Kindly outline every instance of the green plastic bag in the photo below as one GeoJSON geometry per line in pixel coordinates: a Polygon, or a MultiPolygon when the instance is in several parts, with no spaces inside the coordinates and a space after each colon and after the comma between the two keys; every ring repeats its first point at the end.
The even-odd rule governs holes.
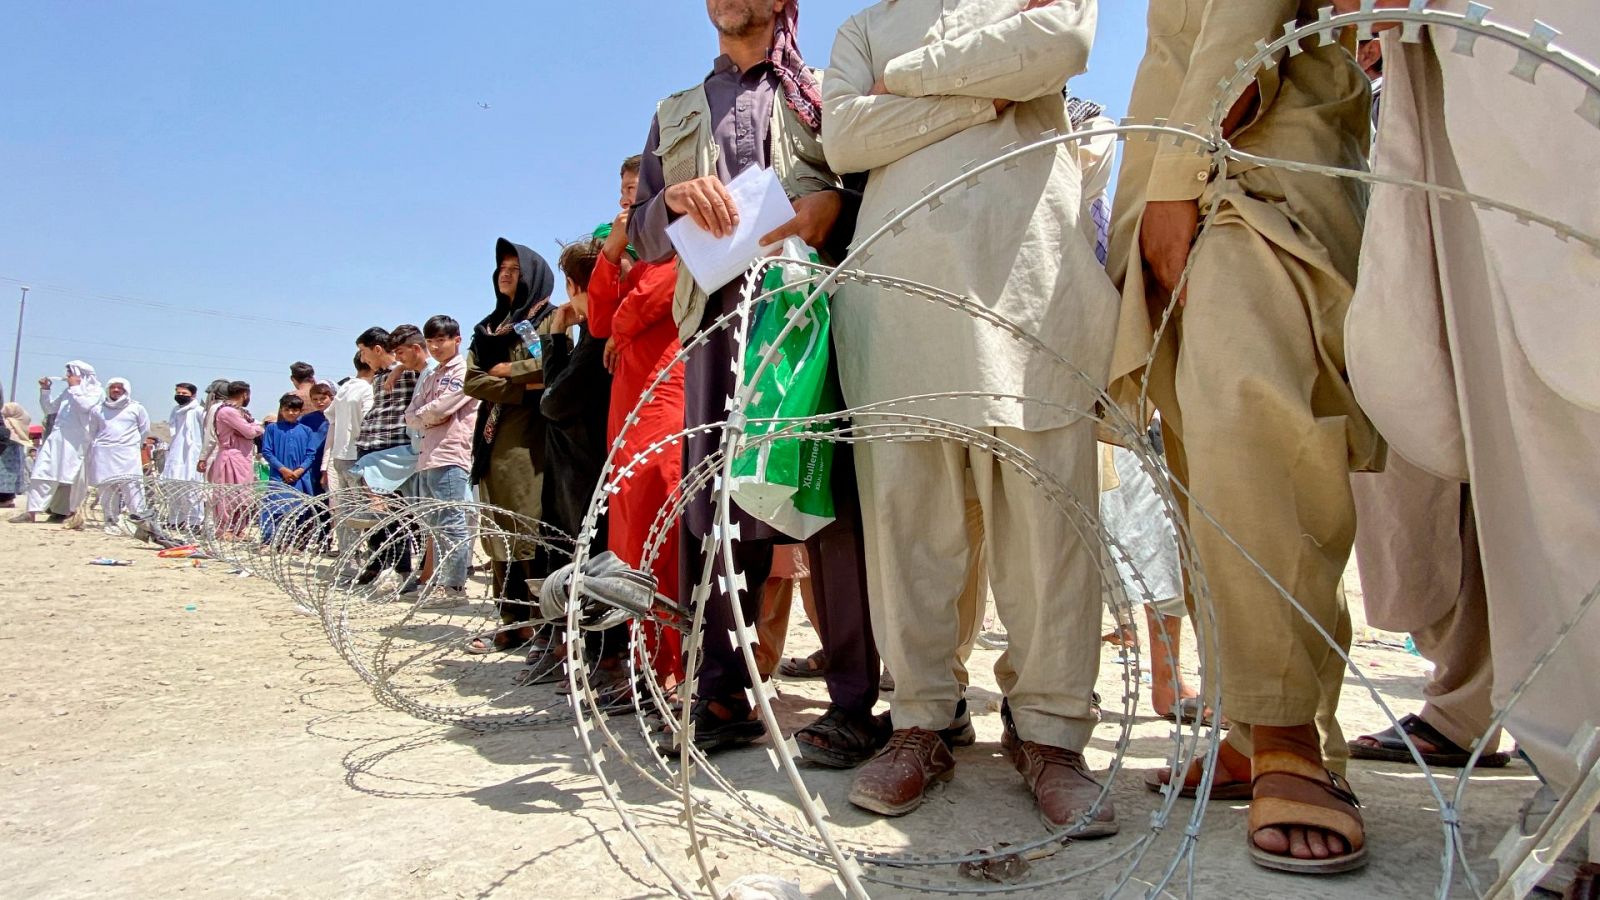
{"type": "MultiPolygon", "coordinates": [[[[833,521],[835,514],[832,486],[833,443],[796,437],[779,438],[741,451],[732,466],[731,498],[747,513],[795,539],[807,539],[833,521]]],[[[756,379],[759,390],[745,412],[750,420],[744,436],[745,446],[771,432],[784,430],[785,420],[806,418],[842,410],[842,397],[831,369],[831,321],[828,295],[823,295],[812,305],[802,323],[781,342],[779,358],[756,379]]],[[[815,286],[816,270],[793,263],[769,268],[763,279],[762,294],[772,294],[757,308],[745,352],[745,382],[748,386],[764,355],[815,286]]],[[[783,256],[818,261],[815,251],[792,238],[784,246],[783,256]]],[[[812,430],[827,431],[827,426],[812,426],[812,430]]]]}

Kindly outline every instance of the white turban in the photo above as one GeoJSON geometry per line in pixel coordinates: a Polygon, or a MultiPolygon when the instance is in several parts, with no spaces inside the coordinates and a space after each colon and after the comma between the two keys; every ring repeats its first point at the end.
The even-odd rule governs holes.
{"type": "Polygon", "coordinates": [[[131,385],[126,379],[118,377],[110,379],[107,383],[107,388],[113,385],[121,385],[124,389],[124,395],[120,398],[116,400],[110,399],[108,392],[104,402],[106,406],[113,408],[119,409],[127,405],[131,400],[131,385]]]}
{"type": "Polygon", "coordinates": [[[67,363],[66,369],[70,373],[79,377],[86,383],[98,387],[99,383],[96,371],[93,366],[86,362],[79,360],[74,360],[67,363]]]}

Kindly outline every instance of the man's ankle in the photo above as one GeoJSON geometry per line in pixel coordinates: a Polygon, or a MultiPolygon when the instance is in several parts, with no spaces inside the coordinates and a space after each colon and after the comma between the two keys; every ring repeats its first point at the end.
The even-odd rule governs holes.
{"type": "Polygon", "coordinates": [[[1314,722],[1296,726],[1254,726],[1250,729],[1253,754],[1257,755],[1267,752],[1286,752],[1320,764],[1322,760],[1322,743],[1314,722]]]}

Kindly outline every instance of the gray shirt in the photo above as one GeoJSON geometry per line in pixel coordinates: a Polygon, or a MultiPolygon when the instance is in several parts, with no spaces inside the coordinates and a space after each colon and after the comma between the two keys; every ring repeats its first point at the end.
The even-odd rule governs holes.
{"type": "MultiPolygon", "coordinates": [[[[725,183],[750,166],[769,166],[771,122],[780,82],[771,64],[764,61],[741,73],[726,55],[722,55],[704,82],[716,155],[716,174],[725,183]]],[[[739,387],[731,366],[737,349],[732,330],[723,329],[689,357],[685,366],[685,426],[692,427],[723,421],[728,397],[739,387]]],[[[661,158],[657,154],[661,123],[653,121],[642,162],[637,204],[628,224],[630,240],[646,261],[661,262],[675,252],[665,230],[672,216],[663,197],[666,187],[661,158]]],[[[741,300],[742,278],[711,294],[696,330],[736,308],[741,300]]],[[[683,518],[692,535],[709,535],[713,523],[712,492],[701,491],[690,504],[683,518]]],[[[695,433],[685,439],[685,472],[718,450],[721,440],[720,431],[695,433]]],[[[772,539],[776,532],[736,508],[733,515],[745,540],[772,539]]]]}

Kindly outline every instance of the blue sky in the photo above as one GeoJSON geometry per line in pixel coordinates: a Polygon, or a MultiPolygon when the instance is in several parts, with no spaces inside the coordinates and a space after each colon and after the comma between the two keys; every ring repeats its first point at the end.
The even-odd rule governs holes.
{"type": "MultiPolygon", "coordinates": [[[[416,322],[441,311],[470,326],[490,308],[493,240],[504,234],[554,259],[558,244],[615,215],[617,165],[642,147],[656,99],[702,79],[717,51],[701,0],[613,0],[601,3],[533,2],[454,6],[402,3],[6,3],[0,65],[0,380],[9,380],[20,284],[30,284],[18,397],[36,413],[36,380],[74,357],[89,360],[105,377],[124,375],[157,418],[167,415],[172,383],[227,377],[251,381],[258,413],[288,388],[287,363],[304,358],[335,379],[349,373],[354,336],[367,326],[416,322]]],[[[1145,3],[1111,0],[1103,5],[1092,71],[1073,88],[1122,115],[1143,43],[1145,3]]],[[[853,0],[802,0],[801,46],[811,64],[825,66],[837,24],[865,4],[853,0]]]]}

